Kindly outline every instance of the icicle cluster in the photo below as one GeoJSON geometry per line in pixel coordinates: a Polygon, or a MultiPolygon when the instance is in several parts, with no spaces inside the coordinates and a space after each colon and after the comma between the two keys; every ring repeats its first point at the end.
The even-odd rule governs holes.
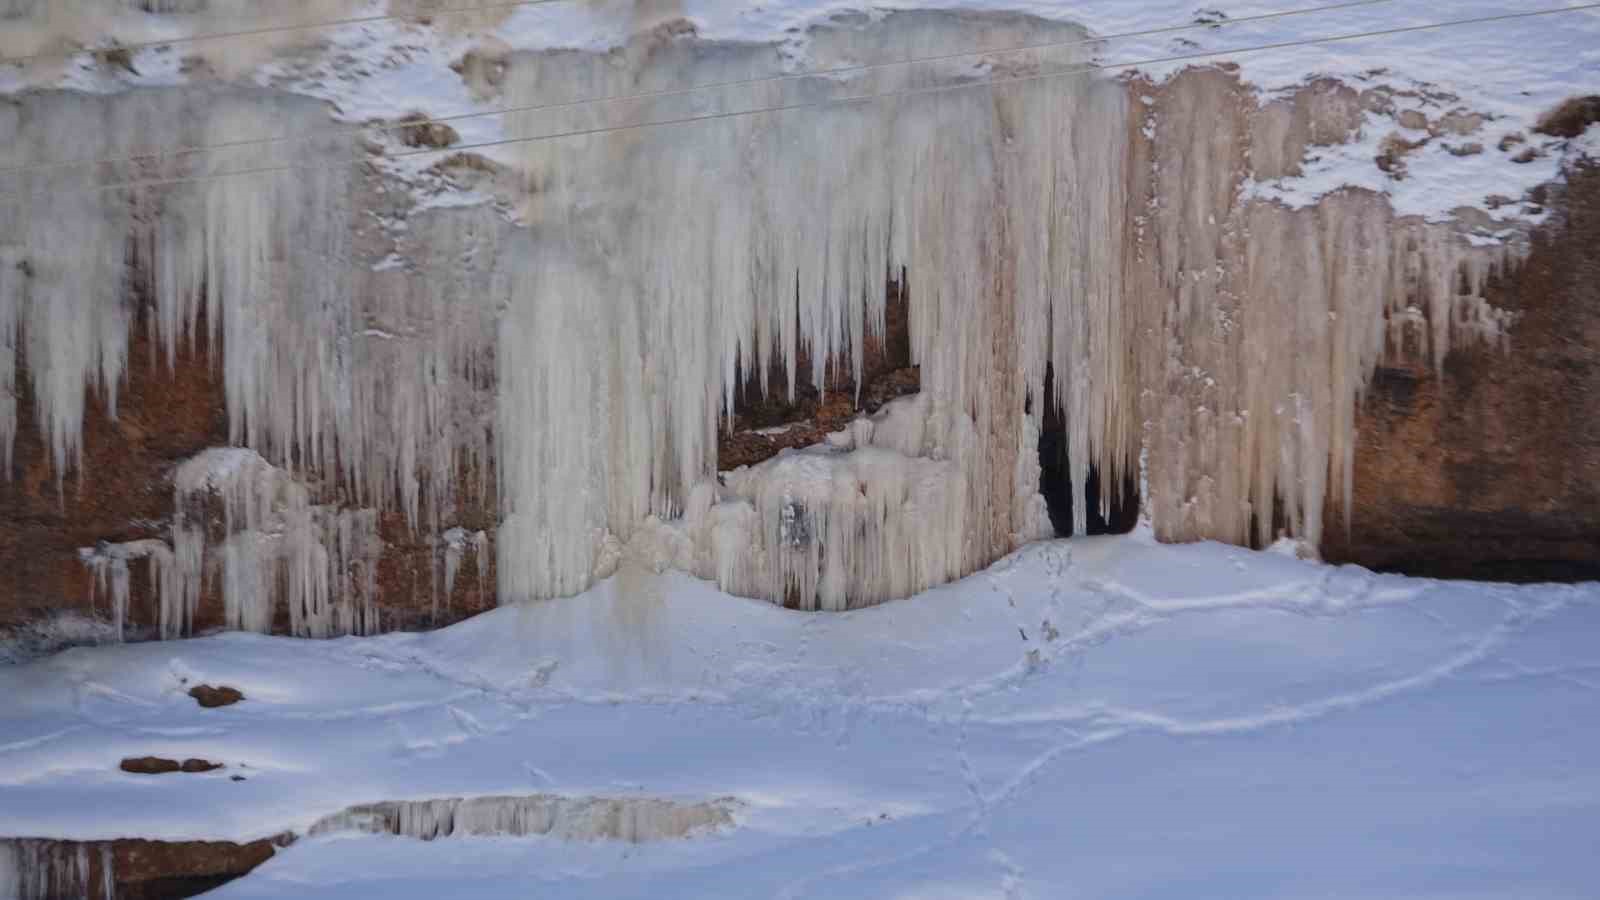
{"type": "MultiPolygon", "coordinates": [[[[1145,453],[1152,515],[1162,538],[1268,542],[1280,527],[1314,545],[1328,497],[1348,497],[1355,404],[1383,354],[1418,341],[1436,364],[1462,340],[1502,340],[1507,319],[1481,296],[1504,252],[1470,247],[1448,227],[1395,219],[1382,197],[1347,190],[1299,210],[1247,196],[1246,180],[1291,175],[1309,144],[1338,140],[1360,123],[1349,97],[1322,84],[1262,108],[1229,72],[1194,70],[1158,86],[1081,74],[1083,31],[1018,15],[908,12],[830,24],[809,36],[814,64],[826,68],[1053,42],[1060,46],[772,81],[787,65],[777,46],[707,43],[670,21],[611,52],[554,51],[507,58],[502,100],[521,146],[514,228],[485,207],[417,213],[350,167],[181,181],[283,164],[284,145],[99,168],[96,177],[170,176],[181,182],[134,191],[68,192],[85,174],[7,176],[24,199],[0,206],[0,447],[8,456],[17,429],[13,375],[24,362],[58,473],[79,460],[86,393],[97,389],[112,408],[135,320],[148,317],[169,360],[202,319],[222,354],[231,438],[287,477],[216,486],[231,513],[221,551],[230,623],[265,628],[277,584],[299,632],[370,628],[339,583],[371,539],[361,512],[331,518],[290,476],[304,469],[344,488],[353,507],[401,508],[414,527],[440,535],[468,475],[499,482],[498,589],[504,602],[580,592],[629,554],[691,568],[738,592],[829,610],[880,601],[969,573],[1048,530],[1038,491],[1037,439],[1044,403],[1063,413],[1079,531],[1091,466],[1112,485],[1145,453]],[[745,376],[793,397],[803,354],[821,390],[828,359],[861,377],[866,339],[884,332],[886,274],[908,274],[909,331],[923,396],[823,449],[791,454],[716,481],[716,430],[745,376]],[[727,87],[575,105],[563,102],[727,82],[727,87]],[[128,298],[135,282],[151,302],[143,313],[128,298]]],[[[47,161],[63,145],[89,158],[125,157],[148,146],[233,141],[325,119],[319,105],[260,92],[182,88],[98,98],[45,92],[0,104],[0,123],[25,139],[0,148],[0,167],[47,161]]],[[[347,159],[348,140],[290,144],[296,164],[347,159]]],[[[129,557],[93,561],[115,605],[129,557]]],[[[153,564],[190,582],[185,552],[148,549],[153,564]]],[[[443,582],[453,586],[467,544],[445,541],[443,582]]],[[[178,592],[170,622],[192,614],[192,599],[178,592]]]]}
{"type": "Polygon", "coordinates": [[[319,820],[308,830],[310,835],[349,831],[396,835],[423,840],[471,836],[546,836],[569,841],[611,840],[640,843],[683,838],[732,824],[729,800],[689,804],[654,798],[570,798],[551,795],[535,795],[387,802],[355,807],[319,820]]]}
{"type": "Polygon", "coordinates": [[[197,527],[189,522],[187,513],[212,495],[221,501],[223,520],[221,574],[226,623],[229,628],[270,632],[280,597],[287,608],[290,634],[317,637],[375,631],[376,564],[382,549],[376,533],[376,511],[316,506],[308,487],[249,449],[211,449],[182,464],[175,475],[178,515],[173,531],[180,546],[197,527]]]}
{"type": "MultiPolygon", "coordinates": [[[[4,174],[0,181],[21,194],[0,203],[0,459],[9,478],[17,426],[18,373],[31,381],[35,417],[58,477],[81,465],[81,437],[88,395],[97,390],[113,416],[133,328],[142,320],[168,364],[175,363],[180,344],[202,342],[220,353],[231,441],[261,452],[292,482],[294,470],[311,470],[348,485],[350,509],[334,510],[292,491],[276,499],[279,527],[265,545],[253,487],[226,495],[231,524],[219,548],[229,625],[266,630],[281,597],[295,633],[322,634],[368,630],[373,586],[351,591],[343,583],[352,561],[376,554],[374,507],[399,507],[411,523],[435,532],[454,507],[459,472],[476,472],[480,495],[488,490],[493,304],[489,301],[494,233],[504,225],[488,210],[445,211],[416,217],[399,236],[368,233],[352,220],[353,168],[334,165],[308,173],[255,172],[295,161],[344,160],[345,141],[251,145],[207,156],[130,157],[173,144],[228,142],[275,135],[286,121],[327,128],[321,104],[261,91],[138,90],[108,98],[45,91],[0,103],[19,140],[0,149],[0,168],[105,158],[125,161],[92,171],[69,165],[4,174]],[[355,256],[383,257],[397,247],[411,255],[413,267],[356,267],[355,256]],[[125,189],[97,189],[102,183],[151,182],[125,189]],[[61,161],[61,146],[77,155],[61,161]]],[[[89,555],[120,624],[127,605],[127,559],[146,558],[160,587],[162,635],[187,633],[198,597],[203,536],[181,520],[188,491],[179,472],[179,518],[170,548],[148,545],[89,555]]]]}
{"type": "Polygon", "coordinates": [[[147,559],[151,593],[158,601],[158,628],[166,640],[191,633],[196,608],[211,571],[223,601],[226,627],[270,633],[280,609],[285,610],[290,634],[319,637],[376,632],[376,569],[382,546],[377,534],[377,511],[314,504],[311,489],[284,470],[272,466],[253,450],[217,447],[186,461],[175,473],[177,511],[170,543],[155,539],[83,549],[79,553],[94,574],[97,592],[108,595],[117,632],[123,631],[129,599],[129,560],[147,559]],[[220,506],[220,531],[213,541],[205,513],[220,506]]]}
{"type": "Polygon", "coordinates": [[[468,532],[465,528],[454,527],[445,531],[442,536],[444,548],[444,593],[447,598],[452,595],[463,558],[470,552],[476,565],[479,593],[486,591],[486,580],[488,567],[489,541],[487,531],[468,532]]]}
{"type": "MultiPolygon", "coordinates": [[[[723,587],[838,609],[967,574],[1039,533],[1039,509],[1017,489],[1028,396],[1041,394],[1046,364],[1056,356],[1074,375],[1060,379],[1065,400],[1109,460],[1132,443],[1098,440],[1121,374],[1116,318],[1118,246],[1102,238],[1120,218],[1127,111],[1121,86],[1089,78],[1035,78],[1069,69],[1082,58],[1071,48],[857,72],[852,78],[801,78],[692,95],[528,113],[512,124],[519,137],[700,117],[701,121],[529,144],[524,163],[529,193],[522,215],[540,242],[526,277],[515,277],[499,344],[502,505],[507,516],[498,550],[503,599],[557,595],[583,589],[607,558],[608,540],[628,541],[646,518],[675,519],[693,490],[714,471],[714,429],[745,372],[759,372],[764,388],[794,392],[801,349],[813,358],[846,360],[859,382],[867,334],[882,334],[889,271],[909,271],[913,360],[923,366],[925,436],[898,459],[865,447],[846,463],[820,455],[786,460],[782,484],[808,483],[804,499],[753,486],[736,502],[753,503],[756,542],[744,561],[726,560],[723,587]],[[809,537],[799,543],[783,514],[805,519],[809,537]],[[979,76],[1013,79],[1003,86],[971,85],[979,76]],[[775,361],[787,385],[765,384],[775,361]],[[781,106],[782,112],[716,117],[781,106]]],[[[507,97],[524,106],[571,96],[630,93],[687,80],[718,80],[771,72],[779,63],[772,48],[724,47],[690,41],[647,45],[648,55],[545,54],[511,60],[507,97]]],[[[828,66],[916,55],[916,47],[1011,45],[1081,39],[1082,30],[1018,17],[969,18],[907,13],[893,23],[819,34],[814,53],[828,66]]],[[[719,511],[706,533],[726,533],[736,510],[719,511]]]]}
{"type": "Polygon", "coordinates": [[[94,548],[83,548],[79,554],[94,576],[94,595],[103,595],[108,599],[114,628],[120,637],[125,634],[130,592],[130,560],[147,559],[150,592],[160,604],[158,625],[161,639],[172,639],[190,633],[201,584],[201,542],[194,531],[185,529],[174,535],[176,550],[164,541],[153,539],[113,544],[103,543],[94,548]]]}
{"type": "MultiPolygon", "coordinates": [[[[1254,99],[1230,74],[1213,70],[1188,72],[1150,91],[1148,163],[1136,166],[1132,194],[1139,202],[1129,246],[1137,328],[1137,374],[1147,441],[1150,511],[1157,534],[1164,540],[1212,539],[1264,547],[1282,530],[1316,547],[1330,497],[1349,515],[1357,405],[1379,361],[1416,344],[1438,367],[1452,346],[1481,342],[1503,346],[1509,317],[1482,299],[1487,278],[1511,261],[1508,249],[1473,247],[1449,227],[1395,218],[1386,199],[1366,191],[1344,190],[1299,209],[1245,197],[1240,188],[1258,154],[1275,173],[1280,131],[1261,128],[1254,99]]],[[[1294,96],[1295,109],[1330,117],[1301,122],[1299,148],[1318,127],[1339,131],[1348,125],[1348,111],[1315,83],[1294,96]]]]}
{"type": "Polygon", "coordinates": [[[0,897],[9,900],[56,900],[60,898],[90,898],[98,896],[110,900],[115,896],[111,842],[103,842],[92,850],[89,844],[30,839],[0,839],[0,897]],[[97,885],[99,892],[91,893],[97,885]]]}

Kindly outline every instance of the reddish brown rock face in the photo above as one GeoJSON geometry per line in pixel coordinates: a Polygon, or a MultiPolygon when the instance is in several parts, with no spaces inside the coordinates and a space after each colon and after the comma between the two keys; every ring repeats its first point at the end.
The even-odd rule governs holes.
{"type": "Polygon", "coordinates": [[[1521,580],[1600,579],[1600,377],[1600,167],[1574,172],[1566,191],[1555,191],[1552,222],[1538,234],[1526,265],[1499,285],[1490,302],[1518,312],[1509,354],[1483,348],[1451,351],[1440,374],[1421,364],[1380,370],[1359,413],[1353,502],[1348,533],[1340,510],[1329,508],[1322,551],[1328,560],[1420,575],[1521,580]]]}
{"type": "MultiPolygon", "coordinates": [[[[174,502],[171,472],[179,463],[206,447],[226,444],[227,430],[220,371],[204,353],[184,348],[170,370],[142,321],[131,333],[128,374],[118,390],[117,418],[110,418],[103,395],[91,394],[84,426],[82,464],[59,479],[37,424],[34,400],[27,377],[17,379],[19,431],[10,479],[0,479],[0,604],[0,629],[61,610],[89,611],[92,578],[76,552],[100,541],[119,542],[166,537],[174,502]]],[[[136,564],[130,605],[136,625],[155,622],[154,607],[142,564],[136,564]]],[[[216,624],[219,607],[206,603],[202,613],[206,624],[216,624]]]]}

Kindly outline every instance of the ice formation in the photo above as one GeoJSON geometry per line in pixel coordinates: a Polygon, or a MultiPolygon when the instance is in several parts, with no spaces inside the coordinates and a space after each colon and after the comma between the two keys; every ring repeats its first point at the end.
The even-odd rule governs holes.
{"type": "Polygon", "coordinates": [[[376,631],[374,601],[376,594],[376,565],[381,548],[376,533],[376,511],[317,505],[308,486],[248,449],[226,448],[207,451],[184,463],[175,474],[178,514],[173,531],[180,547],[186,539],[198,547],[202,541],[187,513],[211,495],[220,500],[223,512],[221,587],[228,628],[270,632],[280,599],[287,609],[290,634],[315,637],[376,631]]]}
{"type": "Polygon", "coordinates": [[[732,824],[731,801],[683,803],[657,798],[607,798],[534,795],[386,802],[355,807],[321,819],[310,828],[309,835],[350,831],[396,835],[424,840],[471,836],[546,836],[569,841],[611,840],[638,843],[684,838],[732,824]]]}
{"type": "Polygon", "coordinates": [[[94,574],[97,592],[109,597],[114,625],[120,634],[127,617],[131,560],[147,559],[151,595],[158,600],[158,628],[163,639],[192,634],[195,612],[210,572],[224,603],[224,624],[231,629],[271,632],[282,609],[290,634],[313,637],[376,632],[376,572],[381,546],[377,533],[377,510],[344,508],[314,503],[311,488],[247,448],[214,448],[185,461],[175,472],[176,498],[170,542],[154,539],[84,548],[79,553],[94,574]],[[221,522],[209,524],[213,510],[221,522]]]}
{"type": "Polygon", "coordinates": [[[470,552],[475,563],[480,595],[485,593],[490,550],[488,533],[482,530],[471,532],[458,526],[446,530],[443,535],[444,555],[444,593],[447,598],[452,595],[463,558],[470,552]]]}
{"type": "MultiPolygon", "coordinates": [[[[283,145],[0,177],[21,195],[0,210],[0,440],[8,460],[17,429],[15,371],[24,371],[59,475],[79,460],[86,393],[99,390],[113,410],[133,326],[147,320],[168,356],[203,323],[221,353],[231,439],[288,480],[215,486],[231,512],[221,547],[229,624],[267,628],[279,593],[299,634],[366,629],[370,585],[340,586],[370,550],[372,509],[401,509],[414,529],[442,535],[464,490],[496,493],[501,521],[494,548],[501,601],[575,594],[631,556],[691,568],[735,592],[833,610],[900,596],[975,570],[1048,530],[1035,451],[1045,402],[1066,421],[1076,529],[1083,530],[1090,467],[1113,485],[1143,457],[1152,517],[1160,537],[1267,544],[1282,530],[1315,546],[1329,503],[1348,505],[1355,405],[1382,356],[1417,345],[1437,364],[1460,342],[1503,341],[1508,318],[1482,298],[1507,250],[1469,245],[1450,225],[1396,219],[1382,196],[1348,189],[1297,209],[1247,192],[1245,182],[1290,176],[1310,145],[1343,140],[1362,120],[1348,95],[1319,82],[1264,106],[1227,71],[1195,69],[1158,84],[1084,73],[1083,30],[1022,16],[911,12],[837,22],[810,35],[816,65],[832,69],[970,47],[972,56],[783,79],[786,62],[777,46],[714,43],[665,25],[614,51],[548,51],[507,57],[499,101],[525,110],[507,117],[519,187],[493,205],[420,211],[368,169],[334,164],[356,153],[348,137],[295,145],[295,162],[329,163],[291,173],[238,174],[283,165],[283,145]],[[715,434],[748,372],[768,391],[794,393],[801,354],[861,373],[864,343],[885,330],[885,277],[906,272],[910,334],[923,394],[834,442],[718,478],[715,434]],[[81,191],[85,180],[165,181],[136,190],[81,191]],[[711,82],[723,87],[581,104],[711,82]],[[330,498],[290,488],[309,472],[330,498]]],[[[0,169],[37,163],[68,145],[83,159],[125,158],[152,147],[274,134],[327,121],[320,104],[261,91],[185,87],[94,97],[49,91],[0,104],[0,124],[24,138],[0,149],[0,169]]],[[[127,551],[91,561],[114,602],[127,583],[127,551]]],[[[158,578],[193,572],[182,551],[148,548],[158,578]]],[[[163,603],[162,632],[193,613],[188,588],[163,603]]],[[[445,538],[443,583],[453,587],[467,545],[445,538]]]]}
{"type": "MultiPolygon", "coordinates": [[[[1416,344],[1439,366],[1451,346],[1482,341],[1503,346],[1510,316],[1487,305],[1482,295],[1488,277],[1513,259],[1505,246],[1474,247],[1449,226],[1395,218],[1386,200],[1370,192],[1344,189],[1302,208],[1242,197],[1239,187],[1259,148],[1271,159],[1284,134],[1252,125],[1260,114],[1249,91],[1224,72],[1194,71],[1151,90],[1149,162],[1139,166],[1134,188],[1144,203],[1132,223],[1139,233],[1131,251],[1151,264],[1132,266],[1139,333],[1136,382],[1140,387],[1149,459],[1150,514],[1159,537],[1169,540],[1213,539],[1265,547],[1283,529],[1312,547],[1318,544],[1328,498],[1349,509],[1356,406],[1377,363],[1416,344]]],[[[1326,91],[1315,83],[1296,95],[1295,101],[1327,112],[1326,91]]],[[[1307,123],[1295,145],[1302,150],[1314,130],[1307,123]]],[[[1331,118],[1343,127],[1347,114],[1335,106],[1331,118]]]]}
{"type": "Polygon", "coordinates": [[[110,842],[103,843],[93,852],[88,844],[28,839],[0,839],[0,898],[19,900],[52,900],[69,897],[91,898],[92,887],[101,886],[100,896],[110,900],[114,897],[114,881],[109,876],[113,867],[110,842]]]}
{"type": "Polygon", "coordinates": [[[147,559],[151,595],[159,598],[159,631],[164,640],[190,634],[200,586],[200,544],[193,539],[193,533],[187,530],[174,535],[178,550],[159,539],[149,539],[115,544],[103,543],[93,548],[82,548],[79,555],[94,575],[94,595],[105,595],[109,603],[113,628],[119,637],[125,635],[130,593],[130,560],[147,559]]]}

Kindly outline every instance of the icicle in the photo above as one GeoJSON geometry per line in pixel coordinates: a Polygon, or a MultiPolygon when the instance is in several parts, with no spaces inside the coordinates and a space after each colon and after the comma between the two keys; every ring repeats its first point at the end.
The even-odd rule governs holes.
{"type": "Polygon", "coordinates": [[[104,594],[109,600],[113,627],[120,638],[125,635],[130,591],[130,560],[147,559],[151,594],[159,600],[159,628],[163,638],[177,637],[180,632],[179,626],[192,619],[192,607],[169,609],[169,598],[185,596],[183,569],[173,551],[165,542],[153,539],[122,543],[102,543],[93,548],[81,548],[78,554],[93,575],[91,586],[91,606],[98,595],[104,594]]]}
{"type": "Polygon", "coordinates": [[[446,837],[544,835],[567,841],[613,840],[640,843],[683,838],[731,825],[730,802],[725,800],[690,804],[655,798],[570,798],[548,795],[518,797],[489,797],[387,802],[354,807],[319,820],[308,832],[312,835],[350,831],[395,835],[429,841],[446,837]]]}
{"type": "MultiPolygon", "coordinates": [[[[381,550],[375,510],[338,509],[313,504],[310,488],[249,449],[221,448],[206,451],[180,465],[175,477],[179,516],[174,528],[176,546],[181,547],[177,569],[188,579],[199,578],[204,532],[188,523],[188,512],[215,496],[221,503],[224,537],[221,546],[222,590],[227,627],[270,632],[278,609],[286,609],[291,634],[314,637],[367,632],[376,627],[373,608],[376,562],[381,550]]],[[[186,597],[198,592],[194,579],[177,584],[186,597]]]]}
{"type": "MultiPolygon", "coordinates": [[[[1028,297],[1017,297],[1016,246],[1050,248],[1053,221],[1072,222],[1069,203],[1104,204],[1082,232],[1115,222],[1119,165],[1096,161],[1076,196],[1039,191],[1038,170],[1077,184],[1076,156],[1085,149],[1121,157],[1122,89],[1078,78],[851,103],[848,101],[970,79],[972,60],[875,70],[850,79],[802,79],[514,117],[512,130],[521,136],[806,103],[805,109],[526,145],[524,221],[542,240],[513,279],[510,306],[499,327],[499,454],[504,520],[498,548],[501,599],[553,596],[582,590],[602,568],[608,541],[627,541],[646,518],[674,519],[714,467],[714,427],[746,372],[780,361],[792,397],[802,349],[812,361],[813,388],[824,389],[828,359],[845,361],[859,381],[866,336],[885,322],[884,275],[906,265],[911,274],[913,356],[923,367],[930,436],[915,462],[877,465],[865,452],[852,464],[874,469],[824,481],[837,487],[853,480],[870,494],[863,508],[829,515],[826,498],[813,494],[805,511],[749,488],[761,524],[757,545],[776,555],[762,576],[729,561],[732,581],[764,583],[761,594],[777,599],[795,588],[804,604],[869,602],[973,571],[1036,531],[1038,509],[1020,496],[1030,473],[1020,462],[1027,381],[1043,381],[1044,349],[1031,350],[1023,376],[1017,336],[1047,334],[1054,289],[1037,253],[1028,297]],[[876,559],[915,530],[898,522],[869,529],[876,549],[848,562],[843,551],[797,550],[780,517],[838,533],[818,536],[835,543],[873,512],[895,518],[914,508],[899,474],[907,466],[963,472],[937,502],[958,509],[924,559],[876,559]],[[1079,143],[1034,140],[1018,129],[1053,110],[1062,135],[1081,127],[1079,143]]],[[[674,82],[689,64],[701,79],[710,57],[693,40],[656,48],[637,71],[601,55],[563,53],[517,57],[510,64],[506,93],[522,105],[674,82]]],[[[846,27],[813,35],[818,59],[842,61],[942,41],[966,44],[973,38],[947,16],[905,13],[863,34],[846,27]]],[[[1083,34],[1071,26],[998,18],[980,33],[979,45],[1083,34]]],[[[715,63],[723,74],[760,74],[778,63],[762,48],[719,48],[715,63]]],[[[1034,73],[1077,63],[1074,52],[1036,52],[987,62],[1001,72],[1034,73]]],[[[1111,303],[1114,280],[1081,288],[1082,303],[1111,303]]],[[[1072,273],[1080,248],[1062,246],[1057,269],[1072,273]]],[[[707,527],[724,538],[738,511],[707,527]]]]}
{"type": "MultiPolygon", "coordinates": [[[[1485,273],[1505,259],[1506,249],[1473,247],[1450,226],[1396,219],[1385,198],[1348,188],[1296,209],[1241,194],[1251,140],[1275,140],[1273,129],[1251,129],[1254,104],[1234,78],[1215,71],[1192,71],[1154,89],[1153,167],[1141,187],[1151,228],[1127,251],[1155,260],[1154,271],[1131,265],[1139,280],[1137,318],[1158,337],[1141,342],[1138,378],[1152,430],[1149,469],[1152,517],[1158,536],[1167,540],[1212,539],[1263,546],[1274,540],[1280,526],[1312,548],[1318,543],[1329,498],[1351,512],[1355,409],[1388,344],[1405,347],[1407,330],[1417,329],[1422,353],[1437,369],[1454,344],[1498,340],[1508,319],[1480,297],[1485,273]]],[[[1303,126],[1340,131],[1350,111],[1314,84],[1292,100],[1330,118],[1303,126]]]]}
{"type": "Polygon", "coordinates": [[[21,850],[16,841],[8,840],[0,840],[0,898],[7,900],[19,900],[23,897],[22,884],[22,867],[21,850]]]}
{"type": "Polygon", "coordinates": [[[484,588],[484,580],[487,574],[488,535],[483,531],[470,532],[460,527],[453,527],[445,532],[442,538],[445,564],[444,581],[446,598],[450,597],[453,593],[462,560],[468,552],[473,554],[477,571],[480,593],[484,588]]]}
{"type": "Polygon", "coordinates": [[[55,900],[59,898],[89,897],[97,876],[105,896],[110,896],[108,885],[115,886],[107,843],[102,844],[92,867],[89,845],[84,843],[31,839],[0,839],[0,898],[19,900],[55,900]]]}

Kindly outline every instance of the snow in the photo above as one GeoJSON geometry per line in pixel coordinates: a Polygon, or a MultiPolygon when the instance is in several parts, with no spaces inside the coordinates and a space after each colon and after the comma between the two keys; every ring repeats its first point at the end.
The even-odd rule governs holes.
{"type": "MultiPolygon", "coordinates": [[[[0,835],[72,838],[252,839],[312,826],[353,806],[453,798],[514,798],[731,804],[731,826],[638,844],[588,837],[441,837],[429,843],[386,835],[332,834],[304,839],[216,897],[521,896],[538,889],[562,896],[1001,897],[1585,896],[1591,882],[1590,838],[1600,817],[1596,692],[1600,690],[1600,586],[1512,586],[1415,580],[1210,544],[1167,546],[1138,535],[1035,544],[976,576],[895,603],[836,615],[802,614],[726,595],[687,575],[629,567],[577,598],[501,608],[439,632],[314,641],[233,633],[177,642],[82,648],[0,672],[0,835]],[[148,754],[226,762],[217,772],[150,777],[117,772],[120,758],[148,754]],[[239,687],[246,701],[204,711],[183,693],[197,682],[239,687]]],[[[484,830],[504,833],[507,804],[482,801],[484,830]]]]}
{"type": "MultiPolygon", "coordinates": [[[[1414,107],[1445,112],[1436,96],[1451,93],[1492,120],[1491,148],[1503,133],[1530,132],[1539,115],[1570,95],[1600,84],[1600,8],[1553,16],[1465,25],[1258,51],[1251,48],[1532,11],[1493,0],[1459,0],[1447,6],[1414,6],[1386,0],[1365,3],[1288,5],[1278,0],[1215,3],[1201,9],[1188,0],[1072,0],[943,0],[939,9],[1016,12],[1080,24],[1102,39],[1094,44],[1094,62],[1112,72],[1131,70],[1165,78],[1187,67],[1225,61],[1241,66],[1242,76],[1268,95],[1325,75],[1365,88],[1384,87],[1415,94],[1414,107]],[[1271,19],[1274,13],[1309,11],[1271,19]]],[[[761,43],[781,38],[787,68],[794,73],[834,67],[816,61],[809,31],[838,17],[930,8],[917,0],[807,0],[626,2],[560,3],[519,8],[490,32],[494,43],[510,49],[578,48],[600,51],[622,45],[631,32],[682,16],[706,39],[761,43]]],[[[1261,187],[1264,194],[1304,205],[1347,184],[1369,188],[1390,197],[1398,213],[1442,220],[1461,206],[1489,211],[1479,186],[1489,183],[1512,198],[1559,175],[1561,153],[1549,153],[1529,164],[1512,163],[1509,152],[1457,158],[1435,141],[1405,182],[1389,179],[1371,165],[1377,146],[1393,127],[1376,117],[1359,140],[1322,155],[1304,176],[1261,187]]],[[[394,117],[415,109],[440,117],[482,113],[481,117],[452,120],[468,144],[521,136],[495,123],[495,104],[466,96],[460,80],[438,78],[439,61],[457,58],[471,37],[453,31],[439,37],[404,26],[368,27],[355,45],[341,46],[362,61],[367,78],[303,79],[298,89],[336,101],[348,121],[394,117]],[[410,49],[394,60],[393,45],[410,49]]],[[[976,52],[987,47],[972,43],[939,47],[939,53],[976,52]]],[[[907,56],[863,58],[856,65],[883,65],[907,56]]],[[[716,82],[702,78],[687,81],[689,86],[716,82]]]]}

